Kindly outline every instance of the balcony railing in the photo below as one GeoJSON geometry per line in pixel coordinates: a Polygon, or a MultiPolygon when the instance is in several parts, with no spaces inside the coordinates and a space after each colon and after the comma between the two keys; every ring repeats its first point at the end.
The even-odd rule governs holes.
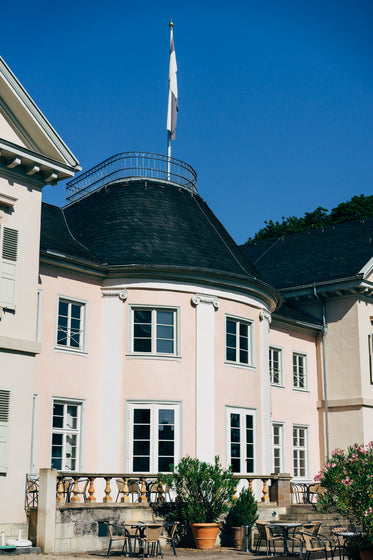
{"type": "Polygon", "coordinates": [[[168,183],[197,192],[197,174],[191,166],[180,160],[162,155],[144,152],[124,152],[111,157],[87,171],[79,175],[74,179],[67,183],[66,192],[66,198],[68,203],[72,202],[104,186],[117,182],[130,179],[148,179],[164,183],[168,183]]]}

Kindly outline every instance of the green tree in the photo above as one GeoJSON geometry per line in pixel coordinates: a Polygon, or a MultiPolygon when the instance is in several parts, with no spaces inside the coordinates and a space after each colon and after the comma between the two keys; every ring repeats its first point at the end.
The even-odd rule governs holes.
{"type": "Polygon", "coordinates": [[[282,236],[323,227],[331,226],[335,224],[352,221],[373,216],[373,195],[366,196],[361,195],[352,197],[349,201],[340,203],[328,213],[327,209],[320,206],[311,212],[306,212],[303,217],[299,217],[292,216],[287,218],[282,217],[282,222],[269,220],[264,222],[265,226],[258,231],[253,238],[249,238],[246,243],[268,239],[277,238],[282,236]]]}

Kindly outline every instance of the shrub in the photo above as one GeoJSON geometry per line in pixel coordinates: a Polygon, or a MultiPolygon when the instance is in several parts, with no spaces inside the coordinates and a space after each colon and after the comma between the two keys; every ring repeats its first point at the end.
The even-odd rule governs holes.
{"type": "Polygon", "coordinates": [[[226,520],[227,524],[233,527],[239,527],[244,525],[253,526],[258,517],[257,510],[257,503],[252,492],[248,489],[242,489],[237,499],[233,503],[226,520]]]}

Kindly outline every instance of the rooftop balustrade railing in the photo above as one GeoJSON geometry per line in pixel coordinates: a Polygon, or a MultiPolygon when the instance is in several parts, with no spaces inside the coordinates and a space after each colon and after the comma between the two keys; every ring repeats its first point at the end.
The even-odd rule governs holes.
{"type": "Polygon", "coordinates": [[[192,191],[197,193],[197,175],[193,168],[183,161],[158,154],[143,152],[124,152],[111,157],[91,169],[86,171],[67,183],[66,192],[66,201],[70,203],[86,195],[103,187],[120,181],[132,179],[147,179],[175,185],[192,191]]]}

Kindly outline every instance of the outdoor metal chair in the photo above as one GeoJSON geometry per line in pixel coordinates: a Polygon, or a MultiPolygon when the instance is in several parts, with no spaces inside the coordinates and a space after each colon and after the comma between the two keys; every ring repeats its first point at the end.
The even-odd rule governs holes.
{"type": "Polygon", "coordinates": [[[111,554],[112,550],[112,546],[113,542],[123,541],[123,545],[121,550],[121,554],[132,556],[131,542],[128,535],[128,532],[125,526],[111,523],[106,521],[104,522],[107,527],[109,539],[109,543],[108,547],[107,556],[109,558],[111,554]]]}
{"type": "MultiPolygon", "coordinates": [[[[132,479],[128,479],[127,481],[128,495],[131,502],[136,502],[140,501],[140,489],[138,480],[132,479]]],[[[119,478],[116,479],[116,483],[118,491],[116,499],[117,503],[121,495],[121,501],[124,501],[125,494],[127,494],[124,490],[125,484],[123,479],[119,478]]]]}
{"type": "Polygon", "coordinates": [[[292,555],[294,552],[294,548],[298,543],[300,550],[300,557],[303,553],[303,543],[302,532],[305,531],[316,534],[318,533],[322,524],[321,522],[307,522],[296,528],[288,535],[288,541],[292,543],[292,555]]]}
{"type": "Polygon", "coordinates": [[[267,522],[263,521],[257,521],[256,526],[258,531],[259,537],[256,545],[255,552],[258,552],[263,540],[266,544],[267,554],[268,557],[271,549],[271,543],[273,546],[274,553],[276,553],[276,542],[282,541],[283,547],[284,549],[284,537],[283,532],[275,527],[271,527],[267,522]]]}
{"type": "Polygon", "coordinates": [[[71,502],[73,498],[81,497],[85,503],[87,500],[87,491],[89,483],[89,478],[83,478],[76,481],[70,480],[67,491],[66,502],[71,502]]]}
{"type": "Polygon", "coordinates": [[[159,555],[163,558],[163,555],[161,547],[160,540],[163,528],[163,524],[153,524],[149,525],[146,525],[143,531],[141,536],[138,536],[137,540],[141,551],[142,548],[142,559],[145,555],[155,557],[159,555]]]}
{"type": "Polygon", "coordinates": [[[338,525],[336,526],[330,527],[330,541],[334,544],[336,551],[338,548],[339,555],[341,560],[343,560],[345,556],[345,547],[347,539],[338,533],[343,532],[348,532],[349,530],[347,526],[338,525]]]}
{"type": "Polygon", "coordinates": [[[179,521],[176,521],[172,523],[165,523],[163,527],[164,527],[164,531],[162,533],[162,538],[171,544],[173,550],[174,556],[177,556],[174,536],[177,529],[178,524],[179,526],[179,521]]]}
{"type": "Polygon", "coordinates": [[[306,551],[304,558],[304,560],[309,560],[312,553],[318,555],[322,552],[327,560],[329,553],[333,560],[336,547],[327,536],[319,533],[310,532],[303,530],[301,533],[303,541],[303,545],[306,551]]]}

